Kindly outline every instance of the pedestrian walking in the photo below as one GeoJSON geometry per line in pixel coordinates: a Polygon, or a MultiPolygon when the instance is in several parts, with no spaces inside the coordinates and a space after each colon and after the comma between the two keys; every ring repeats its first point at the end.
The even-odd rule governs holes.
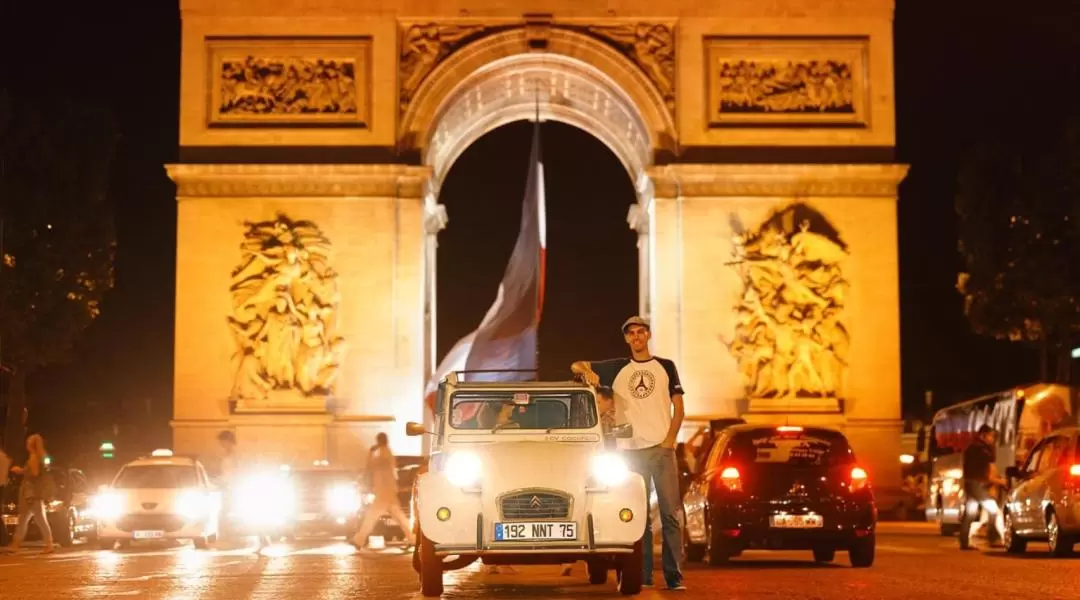
{"type": "Polygon", "coordinates": [[[380,432],[376,437],[376,443],[370,450],[366,469],[370,477],[374,499],[367,507],[357,531],[352,540],[352,544],[359,549],[363,549],[379,518],[387,514],[397,523],[405,535],[408,546],[415,545],[414,536],[407,517],[402,510],[398,496],[398,486],[396,460],[390,448],[387,435],[380,432]]]}
{"type": "MultiPolygon", "coordinates": [[[[616,420],[633,426],[632,438],[617,440],[619,449],[625,452],[633,469],[645,478],[648,495],[655,487],[659,511],[663,541],[662,566],[667,586],[672,590],[686,590],[681,569],[683,511],[675,452],[676,440],[684,418],[683,391],[675,363],[671,360],[651,355],[648,344],[651,337],[651,327],[645,319],[635,316],[623,323],[622,332],[631,356],[601,361],[579,361],[571,364],[571,370],[593,386],[606,386],[612,388],[615,400],[616,420]]],[[[643,541],[643,586],[652,587],[654,557],[650,517],[647,521],[643,541]]]]}
{"type": "MultiPolygon", "coordinates": [[[[3,441],[0,437],[0,506],[7,502],[9,477],[11,466],[11,461],[3,449],[3,441]]],[[[0,522],[0,547],[4,547],[8,544],[7,525],[0,522]]]]}
{"type": "Polygon", "coordinates": [[[12,552],[17,552],[26,536],[31,518],[37,526],[45,543],[44,554],[52,553],[55,549],[52,533],[45,513],[45,502],[50,500],[54,494],[51,484],[52,480],[46,471],[45,462],[46,453],[43,438],[37,434],[27,437],[26,445],[29,457],[24,467],[14,466],[11,471],[22,476],[19,492],[19,515],[15,538],[9,548],[12,552]]]}
{"type": "Polygon", "coordinates": [[[965,497],[965,508],[960,526],[960,549],[970,549],[972,536],[981,523],[979,519],[980,507],[987,512],[988,532],[988,539],[991,545],[1000,545],[1003,535],[1001,514],[997,503],[990,494],[992,486],[1003,486],[1007,484],[996,472],[996,450],[994,445],[996,433],[990,425],[981,425],[977,432],[977,436],[965,450],[963,456],[963,486],[965,497]]]}

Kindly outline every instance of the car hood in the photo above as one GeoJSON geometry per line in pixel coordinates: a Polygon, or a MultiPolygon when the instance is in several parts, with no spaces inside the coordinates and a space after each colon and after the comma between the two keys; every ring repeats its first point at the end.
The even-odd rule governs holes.
{"type": "Polygon", "coordinates": [[[602,450],[592,443],[548,442],[501,442],[469,449],[480,457],[483,467],[484,488],[496,493],[523,488],[547,488],[561,490],[584,486],[590,472],[591,457],[602,450]]]}

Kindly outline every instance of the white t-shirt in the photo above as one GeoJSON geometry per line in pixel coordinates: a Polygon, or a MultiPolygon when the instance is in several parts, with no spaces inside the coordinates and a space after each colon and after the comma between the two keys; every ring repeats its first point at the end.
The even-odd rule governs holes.
{"type": "Polygon", "coordinates": [[[631,423],[634,437],[618,440],[618,448],[623,449],[641,449],[656,446],[663,442],[667,435],[673,418],[672,396],[684,394],[674,362],[668,359],[653,357],[645,361],[638,361],[631,358],[623,358],[592,362],[590,366],[599,377],[601,385],[610,386],[615,394],[616,423],[631,423]]]}

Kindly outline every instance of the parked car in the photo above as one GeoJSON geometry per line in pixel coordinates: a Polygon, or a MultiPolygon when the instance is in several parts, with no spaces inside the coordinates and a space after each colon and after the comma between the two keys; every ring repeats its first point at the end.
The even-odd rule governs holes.
{"type": "Polygon", "coordinates": [[[877,510],[866,472],[860,466],[846,438],[838,431],[820,427],[737,425],[724,430],[717,439],[701,470],[684,499],[686,519],[686,555],[692,562],[707,559],[714,566],[724,564],[747,549],[784,550],[811,550],[816,562],[832,562],[837,550],[847,550],[852,567],[868,567],[874,563],[877,510]]]}
{"type": "MultiPolygon", "coordinates": [[[[96,526],[89,507],[90,499],[89,483],[85,475],[80,469],[52,464],[46,470],[55,483],[56,497],[46,504],[46,513],[55,542],[64,547],[70,547],[77,540],[94,541],[96,534],[96,526]]],[[[18,490],[20,479],[16,475],[5,489],[4,497],[0,501],[0,514],[2,514],[3,524],[9,535],[14,535],[18,519],[18,490]]],[[[31,525],[26,538],[32,541],[41,538],[37,527],[31,525]]]]}
{"type": "Polygon", "coordinates": [[[1028,455],[1023,467],[1009,467],[1005,473],[1015,481],[1007,497],[1004,508],[1005,540],[1006,550],[1011,553],[1024,553],[1028,540],[1047,541],[1053,556],[1068,556],[1076,543],[1080,542],[1080,444],[1080,430],[1070,427],[1054,431],[1041,440],[1028,455]]]}

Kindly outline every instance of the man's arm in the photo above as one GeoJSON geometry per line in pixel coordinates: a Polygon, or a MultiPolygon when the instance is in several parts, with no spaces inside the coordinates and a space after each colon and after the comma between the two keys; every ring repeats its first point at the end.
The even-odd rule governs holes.
{"type": "Polygon", "coordinates": [[[677,437],[682,425],[685,415],[683,397],[684,392],[675,363],[668,359],[658,359],[668,377],[668,390],[673,406],[673,417],[666,437],[660,446],[674,449],[677,437]]]}
{"type": "Polygon", "coordinates": [[[570,368],[573,373],[580,376],[589,384],[595,386],[606,386],[610,387],[619,371],[629,362],[629,359],[620,359],[616,358],[602,361],[577,361],[573,363],[570,368]]]}
{"type": "Polygon", "coordinates": [[[681,428],[684,418],[684,403],[682,394],[676,394],[671,398],[674,409],[673,417],[667,435],[661,445],[662,447],[673,449],[675,446],[678,434],[681,428]]]}
{"type": "Polygon", "coordinates": [[[588,384],[595,386],[599,384],[599,377],[593,370],[589,361],[577,361],[571,364],[570,369],[576,375],[580,375],[588,384]]]}

